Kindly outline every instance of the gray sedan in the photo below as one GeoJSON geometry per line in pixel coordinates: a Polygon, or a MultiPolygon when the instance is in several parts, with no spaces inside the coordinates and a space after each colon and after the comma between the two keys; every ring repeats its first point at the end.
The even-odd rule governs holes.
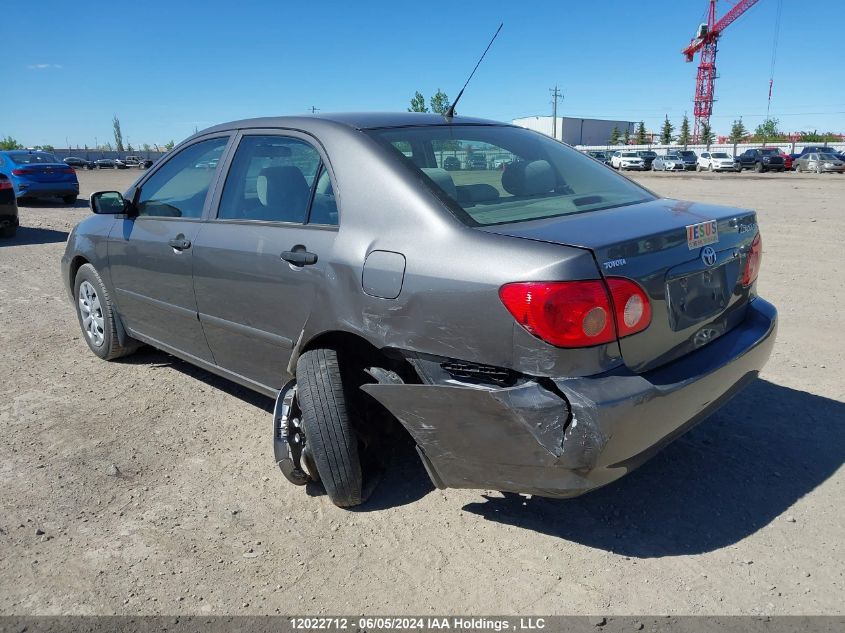
{"type": "Polygon", "coordinates": [[[667,155],[657,156],[652,163],[652,171],[686,171],[686,166],[682,158],[676,154],[665,154],[667,155]]]}
{"type": "Polygon", "coordinates": [[[123,357],[145,343],[275,399],[272,423],[275,458],[285,477],[296,485],[319,480],[335,505],[353,506],[363,502],[386,465],[395,431],[408,433],[436,487],[492,489],[557,497],[580,495],[621,477],[723,404],[757,376],[774,346],[776,309],[756,294],[762,247],[754,211],[664,199],[563,144],[530,130],[479,119],[403,113],[326,115],[243,120],[211,128],[184,141],[125,192],[97,192],[90,197],[93,214],[70,233],[61,269],[88,348],[105,361],[123,357]],[[513,158],[503,170],[447,171],[443,146],[472,146],[513,158]],[[219,156],[213,169],[194,168],[219,156]]]}
{"type": "Polygon", "coordinates": [[[808,171],[818,173],[845,173],[845,162],[838,159],[835,155],[826,153],[810,153],[799,157],[795,161],[794,169],[798,172],[808,171]]]}

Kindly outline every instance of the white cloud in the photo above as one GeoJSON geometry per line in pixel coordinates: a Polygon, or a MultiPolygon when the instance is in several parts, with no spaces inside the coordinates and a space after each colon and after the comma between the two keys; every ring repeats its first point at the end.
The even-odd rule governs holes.
{"type": "Polygon", "coordinates": [[[54,68],[59,69],[63,68],[58,64],[50,64],[43,63],[39,64],[31,64],[26,67],[32,69],[38,70],[54,68]]]}

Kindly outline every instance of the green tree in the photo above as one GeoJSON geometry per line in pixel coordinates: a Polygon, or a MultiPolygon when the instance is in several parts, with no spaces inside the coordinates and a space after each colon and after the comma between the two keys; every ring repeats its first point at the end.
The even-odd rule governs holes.
{"type": "Polygon", "coordinates": [[[442,115],[446,112],[451,104],[447,95],[442,91],[439,88],[436,93],[431,97],[430,101],[431,111],[442,115]]]}
{"type": "Polygon", "coordinates": [[[647,145],[647,138],[645,126],[643,121],[640,121],[637,128],[636,137],[636,145],[647,145]]]}
{"type": "Polygon", "coordinates": [[[113,117],[113,129],[116,148],[119,153],[124,151],[123,137],[119,120],[115,114],[113,117]]]}
{"type": "Polygon", "coordinates": [[[113,147],[111,143],[110,142],[106,142],[101,148],[107,151],[112,151],[113,149],[113,147]]]}
{"type": "Polygon", "coordinates": [[[42,150],[51,153],[55,151],[55,147],[49,144],[46,144],[42,146],[42,150]]]}
{"type": "Polygon", "coordinates": [[[169,151],[173,149],[175,145],[175,141],[171,140],[165,144],[164,147],[166,151],[169,151]]]}
{"type": "Polygon", "coordinates": [[[625,145],[629,145],[630,143],[630,126],[626,124],[626,127],[624,131],[623,140],[623,144],[625,145]]]}
{"type": "Polygon", "coordinates": [[[674,130],[674,127],[668,118],[668,115],[666,115],[661,131],[660,140],[661,144],[666,145],[670,145],[672,142],[674,130]]]}
{"type": "Polygon", "coordinates": [[[729,140],[735,144],[741,142],[748,135],[748,131],[747,131],[741,118],[734,121],[731,127],[731,130],[729,136],[729,140]]]}
{"type": "Polygon", "coordinates": [[[425,103],[425,98],[423,94],[416,90],[414,97],[411,99],[410,106],[408,109],[409,112],[419,112],[424,113],[429,111],[425,103]]]}
{"type": "Polygon", "coordinates": [[[711,144],[715,141],[715,136],[712,130],[710,123],[707,121],[703,121],[701,125],[700,133],[700,137],[698,140],[698,142],[706,145],[708,152],[711,144]]]}
{"type": "Polygon", "coordinates": [[[145,152],[149,152],[151,151],[151,147],[148,143],[144,143],[142,146],[143,151],[145,152]]]}
{"type": "Polygon", "coordinates": [[[684,149],[686,149],[691,140],[691,137],[689,120],[686,113],[683,118],[682,123],[680,127],[678,139],[677,139],[679,144],[683,145],[684,149]]]}
{"type": "Polygon", "coordinates": [[[23,149],[23,147],[17,140],[10,136],[6,136],[6,137],[0,140],[0,150],[10,150],[23,149]]]}
{"type": "Polygon", "coordinates": [[[768,118],[756,127],[754,135],[756,139],[764,142],[767,140],[781,136],[781,133],[778,129],[779,119],[768,118]]]}
{"type": "Polygon", "coordinates": [[[609,145],[618,145],[620,141],[620,137],[621,135],[618,126],[613,127],[609,141],[609,145]]]}

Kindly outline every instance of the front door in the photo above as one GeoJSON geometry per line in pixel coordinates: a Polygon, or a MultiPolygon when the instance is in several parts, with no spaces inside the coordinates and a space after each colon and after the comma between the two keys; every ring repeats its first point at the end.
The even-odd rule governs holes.
{"type": "Polygon", "coordinates": [[[256,133],[243,136],[232,159],[215,217],[209,218],[197,240],[194,250],[194,285],[200,319],[209,345],[218,365],[266,388],[279,389],[288,377],[286,370],[293,346],[310,312],[315,292],[319,286],[337,233],[338,215],[329,174],[318,151],[307,136],[256,133]]]}
{"type": "Polygon", "coordinates": [[[143,182],[136,198],[136,216],[124,218],[113,225],[108,245],[111,279],[121,317],[128,328],[160,345],[208,362],[213,360],[198,319],[196,302],[192,286],[193,248],[201,229],[203,213],[219,160],[229,140],[229,136],[219,136],[197,142],[180,150],[143,182]]]}

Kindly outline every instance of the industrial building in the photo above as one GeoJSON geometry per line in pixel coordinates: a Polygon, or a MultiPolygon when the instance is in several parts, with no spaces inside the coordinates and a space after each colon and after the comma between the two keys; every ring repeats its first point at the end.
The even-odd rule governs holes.
{"type": "Polygon", "coordinates": [[[554,118],[550,116],[531,116],[512,120],[512,124],[537,131],[572,145],[607,145],[615,127],[619,130],[620,138],[624,136],[626,128],[631,137],[635,136],[638,123],[634,122],[564,117],[558,117],[554,118]]]}

